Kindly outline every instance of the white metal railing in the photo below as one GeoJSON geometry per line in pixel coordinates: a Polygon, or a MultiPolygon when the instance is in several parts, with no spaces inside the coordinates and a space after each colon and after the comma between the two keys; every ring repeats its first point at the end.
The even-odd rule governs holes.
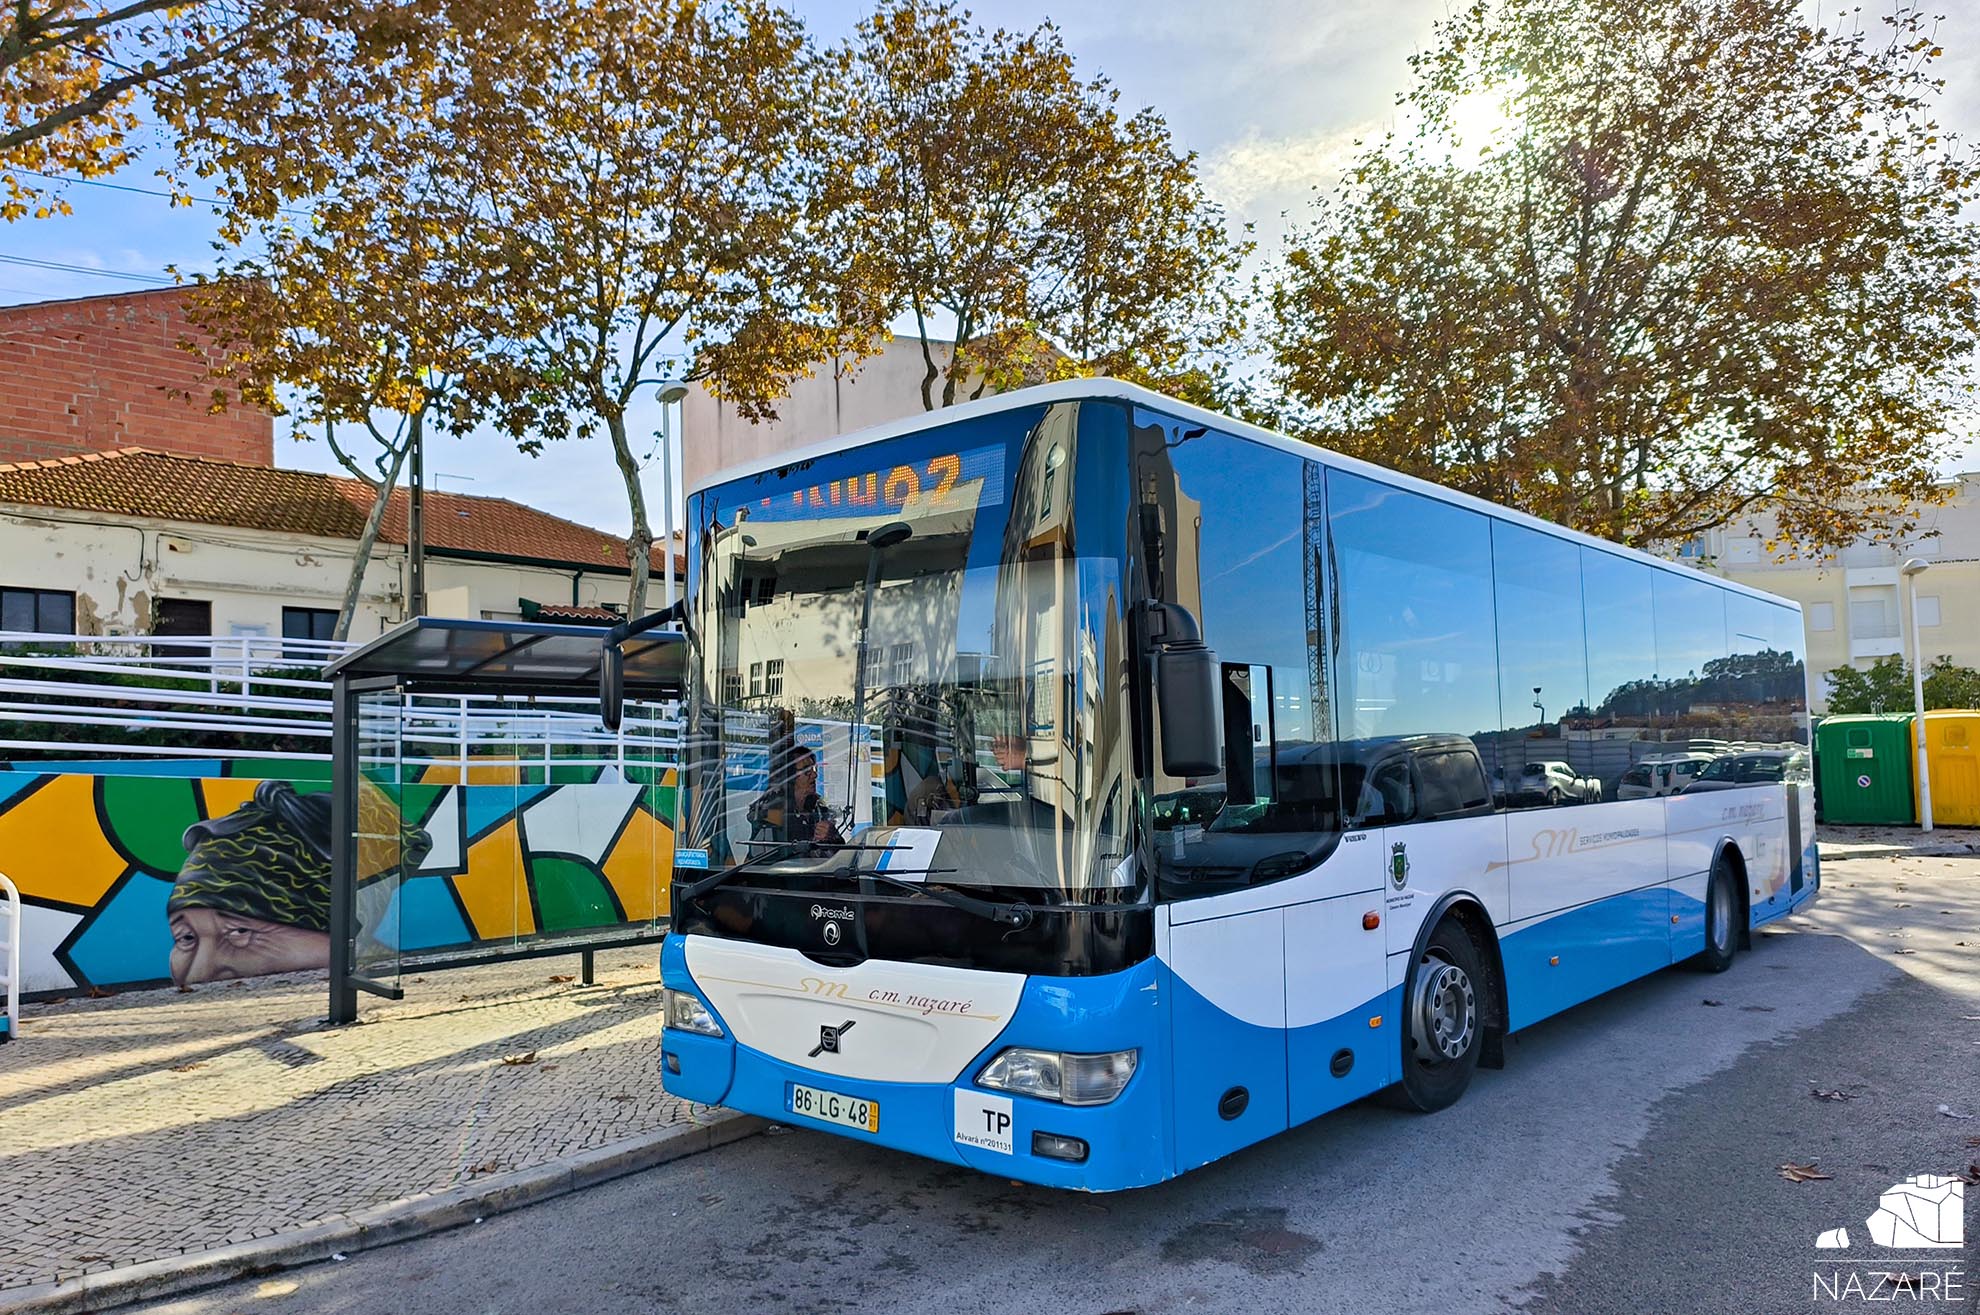
{"type": "Polygon", "coordinates": [[[0,1040],[13,1040],[19,1033],[19,999],[22,932],[22,905],[18,890],[14,884],[4,873],[0,873],[0,895],[4,896],[6,920],[4,940],[0,940],[0,967],[4,967],[4,1034],[0,1034],[0,1040]]]}
{"type": "MultiPolygon", "coordinates": [[[[191,637],[72,636],[0,631],[0,759],[60,751],[124,757],[251,757],[284,760],[328,760],[332,731],[329,683],[317,677],[317,668],[355,644],[253,636],[191,637]],[[75,740],[21,733],[29,727],[74,728],[75,740]]],[[[682,727],[674,708],[629,702],[621,729],[608,732],[599,720],[595,700],[582,696],[518,698],[492,695],[411,695],[368,731],[360,710],[360,739],[390,737],[397,759],[412,765],[454,763],[464,782],[468,773],[513,765],[532,774],[558,766],[639,765],[672,768],[682,727]]]]}

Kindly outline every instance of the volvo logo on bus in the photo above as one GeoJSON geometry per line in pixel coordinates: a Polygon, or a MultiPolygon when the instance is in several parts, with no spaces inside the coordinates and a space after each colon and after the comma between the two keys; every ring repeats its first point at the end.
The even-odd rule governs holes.
{"type": "Polygon", "coordinates": [[[839,1026],[821,1025],[818,1044],[810,1051],[808,1057],[816,1057],[823,1053],[840,1054],[841,1037],[854,1026],[857,1020],[848,1020],[839,1026]]]}

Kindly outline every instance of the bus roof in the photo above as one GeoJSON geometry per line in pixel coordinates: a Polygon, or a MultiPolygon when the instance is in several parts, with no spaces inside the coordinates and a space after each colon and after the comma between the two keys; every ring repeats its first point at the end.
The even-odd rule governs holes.
{"type": "Polygon", "coordinates": [[[689,496],[731,481],[891,439],[989,415],[1034,406],[1077,401],[1124,401],[1328,465],[1343,471],[1675,573],[1801,612],[1798,602],[1588,534],[1429,481],[1323,448],[1122,380],[1104,377],[1073,379],[1029,387],[836,436],[787,452],[720,470],[688,490],[689,496]]]}

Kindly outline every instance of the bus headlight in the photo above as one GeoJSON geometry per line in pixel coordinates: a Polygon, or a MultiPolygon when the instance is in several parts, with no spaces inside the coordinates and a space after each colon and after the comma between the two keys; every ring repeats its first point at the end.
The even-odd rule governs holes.
{"type": "Polygon", "coordinates": [[[977,1085],[1074,1105],[1101,1105],[1117,1098],[1135,1071],[1138,1060],[1138,1049],[1094,1054],[1051,1052],[1022,1048],[1007,1048],[995,1056],[975,1078],[977,1085]]]}
{"type": "Polygon", "coordinates": [[[664,991],[664,1027],[706,1036],[722,1037],[725,1033],[700,998],[691,992],[669,989],[664,991]]]}

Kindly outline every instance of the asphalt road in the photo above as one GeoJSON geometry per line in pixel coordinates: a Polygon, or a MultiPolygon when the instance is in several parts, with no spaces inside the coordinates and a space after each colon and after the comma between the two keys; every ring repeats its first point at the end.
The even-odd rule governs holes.
{"type": "MultiPolygon", "coordinates": [[[[1905,1301],[1909,1309],[1980,1311],[1980,1267],[1971,1244],[1963,1252],[1875,1253],[1861,1226],[1886,1188],[1913,1173],[1950,1173],[1980,1159],[1980,1121],[1949,1118],[1936,1107],[1980,1115],[1980,859],[1868,859],[1828,865],[1825,901],[1815,917],[1766,935],[1723,976],[1666,971],[1518,1035],[1502,1072],[1483,1072],[1458,1107],[1426,1118],[1359,1104],[1160,1187],[1102,1198],[1050,1193],[793,1128],[458,1231],[148,1308],[177,1315],[241,1311],[446,1315],[471,1312],[1042,1311],[1073,1313],[1212,1311],[1771,1313],[1835,1310],[1812,1276],[1854,1270],[1869,1291],[1878,1272],[1961,1271],[1961,1301],[1905,1301]],[[1849,1226],[1855,1252],[1816,1252],[1817,1232],[1849,1226]],[[1782,1163],[1815,1164],[1833,1178],[1792,1184],[1776,1172],[1782,1163]]],[[[1968,1238],[1980,1241],[1980,1206],[1967,1202],[1968,1238]]]]}

